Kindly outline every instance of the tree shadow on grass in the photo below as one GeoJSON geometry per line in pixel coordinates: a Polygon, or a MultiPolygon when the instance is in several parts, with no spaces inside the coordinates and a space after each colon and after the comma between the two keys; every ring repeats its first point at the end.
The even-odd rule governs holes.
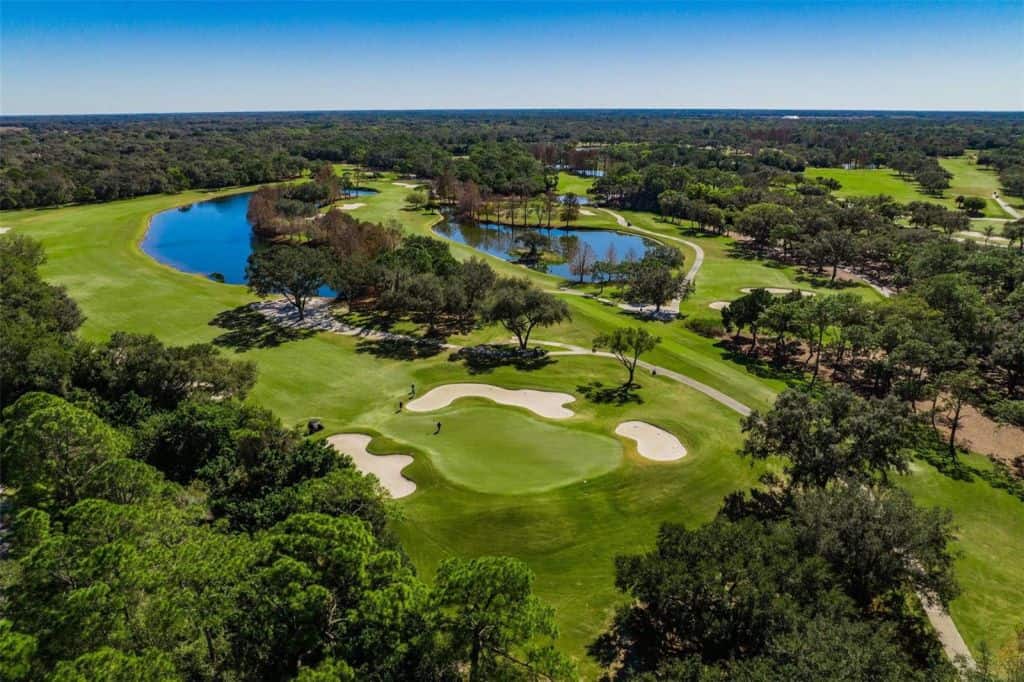
{"type": "Polygon", "coordinates": [[[723,350],[722,358],[742,366],[750,373],[760,378],[780,380],[790,383],[799,382],[805,380],[802,372],[789,368],[765,363],[757,356],[751,356],[747,352],[739,350],[736,346],[735,342],[722,340],[713,345],[723,350]]]}
{"type": "Polygon", "coordinates": [[[358,342],[356,348],[357,353],[369,354],[379,358],[403,360],[414,360],[434,357],[442,351],[443,346],[440,341],[429,339],[396,338],[392,339],[365,339],[358,342]]]}
{"type": "Polygon", "coordinates": [[[809,284],[814,287],[838,290],[860,287],[861,282],[850,280],[843,280],[837,279],[833,282],[828,275],[809,272],[805,270],[796,275],[795,279],[799,282],[809,284]]]}
{"type": "Polygon", "coordinates": [[[626,386],[628,385],[606,386],[601,382],[595,381],[588,384],[576,386],[576,390],[591,402],[602,404],[610,404],[623,405],[628,403],[643,404],[643,399],[632,390],[639,385],[626,386]]]}
{"type": "Polygon", "coordinates": [[[214,345],[233,349],[239,353],[258,348],[273,348],[289,342],[301,340],[314,335],[317,331],[298,327],[288,327],[279,325],[248,305],[221,312],[210,321],[208,325],[226,330],[211,341],[214,345]]]}
{"type": "Polygon", "coordinates": [[[502,345],[478,345],[457,350],[448,357],[450,362],[463,362],[469,374],[484,374],[493,372],[496,367],[512,367],[521,371],[533,371],[541,369],[557,361],[550,358],[546,350],[538,348],[533,348],[523,351],[514,346],[502,345]]]}

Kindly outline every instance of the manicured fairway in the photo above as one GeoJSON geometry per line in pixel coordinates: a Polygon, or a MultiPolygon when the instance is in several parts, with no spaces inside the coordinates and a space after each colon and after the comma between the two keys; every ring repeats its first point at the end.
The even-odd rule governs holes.
{"type": "Polygon", "coordinates": [[[582,196],[586,196],[588,189],[594,184],[595,178],[582,177],[571,173],[563,172],[558,173],[558,183],[556,191],[558,194],[573,193],[582,196]]]}
{"type": "MultiPolygon", "coordinates": [[[[86,313],[85,338],[101,338],[116,330],[151,333],[172,344],[217,340],[227,354],[257,362],[260,376],[252,397],[295,426],[314,416],[323,419],[326,435],[357,430],[375,436],[369,449],[375,453],[403,452],[415,458],[403,472],[416,482],[417,492],[395,503],[395,527],[418,570],[429,579],[441,558],[505,553],[524,559],[537,574],[537,593],[556,608],[562,647],[582,662],[585,676],[595,676],[584,649],[604,627],[621,598],[614,587],[614,556],[651,548],[660,522],[677,521],[692,527],[712,519],[726,494],[756,485],[763,470],[734,454],[742,439],[737,414],[699,393],[661,376],[637,375],[641,387],[630,403],[595,402],[596,388],[617,386],[626,377],[614,360],[583,355],[553,358],[552,364],[531,372],[502,368],[475,375],[443,353],[415,361],[397,359],[368,341],[325,333],[294,340],[275,338],[264,325],[229,325],[222,314],[255,299],[242,287],[225,285],[160,266],[136,248],[151,213],[211,196],[191,193],[79,207],[3,213],[0,224],[43,240],[50,259],[42,271],[48,278],[66,285],[86,313]],[[439,385],[463,381],[572,393],[574,417],[555,423],[516,409],[485,402],[459,402],[435,413],[396,415],[396,406],[414,382],[420,395],[439,385]],[[676,435],[689,451],[675,462],[652,462],[637,455],[634,442],[613,435],[616,424],[632,419],[652,422],[676,435]],[[441,419],[442,435],[434,438],[430,425],[441,419]]],[[[951,507],[960,530],[958,572],[963,591],[951,610],[969,645],[1005,643],[1024,603],[1024,505],[985,483],[957,481],[921,464],[903,484],[923,503],[951,507]]],[[[573,314],[573,322],[535,331],[534,338],[588,346],[597,333],[640,324],[662,337],[662,345],[644,358],[691,376],[755,408],[766,408],[792,378],[747,365],[716,342],[691,333],[682,323],[640,322],[621,309],[577,296],[564,296],[573,314]]],[[[827,291],[794,270],[744,255],[729,238],[701,236],[643,213],[628,213],[633,224],[667,235],[682,236],[701,245],[706,254],[694,296],[683,304],[684,315],[716,317],[706,304],[739,296],[742,287],[761,286],[827,291]]],[[[409,233],[428,234],[437,214],[404,210],[405,189],[387,177],[365,184],[381,191],[352,214],[374,222],[397,217],[409,233]]],[[[493,258],[486,259],[503,274],[526,276],[548,290],[562,282],[493,258]]],[[[509,340],[509,332],[493,325],[450,340],[460,344],[509,340]]],[[[451,245],[460,260],[479,254],[467,246],[451,245]]],[[[595,227],[615,225],[606,214],[592,216],[595,227]]],[[[877,299],[867,286],[843,289],[877,299]]]]}
{"type": "Polygon", "coordinates": [[[399,439],[420,444],[440,472],[453,482],[479,492],[498,494],[523,494],[547,490],[604,474],[620,464],[622,448],[610,435],[600,435],[533,417],[516,408],[487,405],[468,405],[469,398],[452,407],[425,414],[404,413],[382,425],[381,431],[399,439]],[[436,422],[442,422],[441,433],[434,435],[436,422]]]}
{"type": "Polygon", "coordinates": [[[993,170],[977,166],[968,156],[941,158],[939,164],[953,175],[949,188],[939,197],[923,193],[911,177],[903,178],[895,171],[887,168],[871,169],[851,169],[809,167],[803,172],[808,178],[823,177],[838,180],[842,186],[835,194],[842,197],[870,196],[885,194],[902,203],[921,201],[941,204],[951,209],[956,209],[955,198],[960,195],[981,197],[987,200],[983,216],[991,218],[1010,218],[991,197],[992,192],[1000,189],[998,177],[993,170]]]}

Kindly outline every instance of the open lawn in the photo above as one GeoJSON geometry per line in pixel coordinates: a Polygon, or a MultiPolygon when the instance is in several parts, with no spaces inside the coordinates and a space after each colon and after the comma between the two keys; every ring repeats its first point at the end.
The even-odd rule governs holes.
{"type": "Polygon", "coordinates": [[[563,172],[559,172],[558,177],[558,183],[556,191],[558,194],[573,193],[582,196],[586,196],[588,190],[594,183],[595,179],[591,177],[582,177],[571,173],[563,172]]]}
{"type": "Polygon", "coordinates": [[[904,178],[889,168],[867,169],[851,169],[809,167],[803,172],[807,178],[822,177],[838,180],[842,186],[835,194],[842,197],[871,196],[881,194],[889,195],[899,202],[924,201],[941,204],[951,209],[956,209],[955,198],[960,195],[981,197],[987,200],[983,217],[1004,219],[1009,217],[991,197],[993,191],[999,190],[998,176],[990,169],[979,167],[967,156],[940,159],[940,164],[953,175],[949,188],[940,197],[923,193],[911,177],[904,178]]]}
{"type": "MultiPolygon", "coordinates": [[[[418,485],[416,493],[397,502],[395,527],[417,568],[429,579],[439,560],[452,555],[508,554],[524,559],[537,574],[537,593],[556,607],[564,648],[583,662],[586,676],[595,673],[583,650],[604,627],[621,598],[613,587],[614,556],[651,547],[660,522],[674,520],[692,527],[711,519],[727,493],[755,485],[763,470],[734,455],[742,437],[737,414],[700,393],[662,376],[637,375],[641,387],[628,402],[609,401],[608,389],[624,381],[624,370],[613,360],[585,355],[552,358],[548,365],[527,372],[504,366],[476,374],[442,354],[409,361],[383,343],[331,334],[286,334],[238,308],[255,299],[245,289],[174,271],[151,260],[136,246],[152,213],[215,195],[193,192],[95,205],[4,213],[1,224],[42,240],[49,256],[43,275],[66,286],[88,316],[82,335],[99,339],[116,330],[154,333],[169,344],[214,341],[227,353],[257,362],[260,374],[252,398],[276,411],[290,425],[316,416],[325,422],[325,435],[353,430],[372,434],[371,452],[412,454],[414,461],[404,472],[418,485]],[[395,413],[413,382],[421,395],[433,387],[462,380],[572,393],[574,417],[555,423],[517,409],[466,399],[434,413],[395,413]],[[616,425],[631,418],[651,422],[675,434],[689,451],[683,459],[665,464],[639,458],[633,441],[613,435],[616,425]],[[432,436],[434,421],[443,421],[442,434],[432,436]]],[[[951,507],[960,530],[958,570],[963,591],[951,611],[970,646],[1007,641],[1024,599],[1024,505],[984,482],[954,480],[921,463],[904,483],[922,503],[951,507]]],[[[588,346],[595,334],[640,323],[664,339],[646,359],[699,380],[757,409],[769,406],[777,392],[799,379],[751,366],[714,341],[694,334],[678,322],[639,322],[620,308],[567,294],[573,322],[535,331],[534,338],[588,346]]],[[[760,286],[832,291],[793,268],[782,267],[748,254],[730,238],[703,236],[640,212],[625,215],[636,226],[699,243],[706,255],[694,296],[683,304],[683,314],[716,318],[708,302],[737,298],[744,287],[760,286]]],[[[387,177],[361,184],[380,190],[352,214],[371,221],[398,218],[409,233],[431,234],[437,213],[404,210],[405,190],[387,177]]],[[[549,290],[562,284],[558,279],[487,257],[500,273],[523,275],[549,290]]],[[[450,340],[455,343],[508,340],[509,332],[493,325],[450,340]]],[[[478,255],[471,247],[450,243],[458,259],[478,255]]],[[[855,286],[846,290],[877,299],[871,288],[855,286]]],[[[615,225],[605,213],[592,226],[615,225]]],[[[689,264],[695,255],[689,247],[682,247],[689,264]]]]}

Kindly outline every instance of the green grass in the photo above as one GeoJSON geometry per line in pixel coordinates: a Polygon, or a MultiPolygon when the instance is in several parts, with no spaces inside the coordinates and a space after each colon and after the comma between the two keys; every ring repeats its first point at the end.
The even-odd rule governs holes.
{"type": "MultiPolygon", "coordinates": [[[[452,555],[508,554],[525,560],[537,575],[537,593],[556,607],[565,650],[584,662],[585,676],[595,676],[583,648],[603,629],[621,598],[613,584],[613,556],[650,548],[660,522],[671,520],[694,526],[711,519],[727,493],[754,485],[762,471],[733,454],[741,441],[738,416],[707,397],[662,377],[640,376],[639,402],[593,403],[583,395],[589,385],[617,386],[624,378],[623,369],[611,359],[562,356],[545,368],[528,372],[505,368],[474,375],[444,354],[414,362],[387,357],[370,342],[326,333],[300,340],[236,354],[259,364],[259,379],[251,397],[274,410],[290,425],[321,417],[329,434],[355,429],[377,435],[370,448],[376,452],[409,452],[415,460],[405,471],[418,485],[417,493],[396,503],[396,529],[419,571],[429,580],[439,560],[452,555]],[[460,402],[437,413],[395,415],[395,406],[414,382],[421,391],[460,380],[574,393],[577,416],[563,422],[544,421],[518,410],[475,401],[460,402]],[[637,456],[634,442],[613,435],[616,424],[629,419],[648,420],[679,436],[689,454],[673,463],[652,463],[637,456]],[[434,439],[424,428],[439,418],[444,422],[443,435],[434,439]]],[[[0,224],[41,239],[50,258],[42,271],[47,278],[66,285],[88,316],[82,336],[101,339],[116,330],[154,333],[169,344],[216,340],[226,332],[210,323],[217,314],[254,300],[244,287],[220,284],[159,265],[137,247],[151,214],[215,195],[194,192],[96,205],[3,213],[0,224]]],[[[985,484],[954,481],[923,465],[905,483],[920,502],[951,507],[960,530],[958,571],[964,592],[951,609],[969,644],[1005,642],[1024,601],[1024,505],[985,484]]],[[[566,296],[574,321],[536,332],[534,337],[588,346],[597,333],[641,323],[664,340],[648,359],[696,378],[755,407],[765,408],[793,378],[745,363],[715,342],[688,331],[681,323],[639,322],[618,308],[574,296],[566,296]]],[[[718,317],[706,304],[737,297],[744,286],[766,286],[831,291],[799,270],[743,255],[729,238],[701,236],[645,213],[626,214],[637,226],[699,243],[707,254],[694,296],[683,304],[685,315],[718,317]]],[[[386,178],[362,184],[381,190],[353,214],[369,221],[396,217],[409,233],[430,234],[438,214],[404,210],[405,189],[386,178]]],[[[524,276],[550,290],[561,280],[486,257],[499,272],[524,276]]],[[[494,325],[451,340],[457,343],[508,340],[509,333],[494,325]]],[[[587,218],[591,227],[614,226],[606,213],[587,218]]],[[[450,242],[458,259],[480,254],[466,246],[450,242]]],[[[878,295],[864,286],[848,289],[870,299],[878,295]]],[[[682,247],[690,263],[694,252],[682,247]]]]}
{"type": "Polygon", "coordinates": [[[450,407],[427,414],[413,414],[406,411],[382,425],[382,431],[398,439],[420,444],[434,464],[448,480],[475,491],[503,495],[542,492],[606,473],[617,466],[621,458],[621,447],[611,435],[591,433],[580,428],[543,420],[511,408],[488,405],[467,405],[467,398],[450,407]],[[436,421],[444,424],[441,432],[434,435],[436,421]]]}
{"type": "MultiPolygon", "coordinates": [[[[913,473],[903,483],[921,505],[952,508],[957,529],[955,548],[959,554],[954,568],[963,593],[950,604],[950,612],[968,646],[976,653],[984,641],[993,652],[1010,643],[1016,628],[1024,623],[1024,505],[1009,493],[994,488],[979,478],[966,482],[946,477],[928,463],[914,462],[913,473]]],[[[980,454],[963,457],[968,467],[990,470],[992,463],[980,454]]]]}
{"type": "Polygon", "coordinates": [[[595,179],[591,177],[582,177],[571,173],[563,172],[559,172],[556,192],[560,194],[573,193],[579,196],[586,196],[589,189],[594,184],[595,179]]]}
{"type": "Polygon", "coordinates": [[[991,197],[992,192],[999,189],[998,176],[990,169],[980,168],[967,156],[940,159],[940,164],[953,175],[949,188],[938,197],[922,192],[912,178],[904,178],[889,168],[867,169],[851,169],[808,167],[803,174],[809,178],[822,177],[834,179],[840,182],[842,187],[834,193],[841,197],[871,196],[885,194],[902,203],[921,201],[941,204],[951,209],[956,209],[955,198],[960,195],[981,197],[987,200],[983,216],[990,218],[1010,218],[991,197]]]}

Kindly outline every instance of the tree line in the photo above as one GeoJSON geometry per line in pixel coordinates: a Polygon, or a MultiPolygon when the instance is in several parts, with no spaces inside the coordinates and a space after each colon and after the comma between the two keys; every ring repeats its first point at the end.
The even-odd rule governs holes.
{"type": "Polygon", "coordinates": [[[1019,194],[1022,164],[1018,142],[1023,131],[1019,117],[994,114],[937,114],[853,116],[804,114],[800,120],[788,120],[772,113],[736,112],[339,112],[55,117],[4,117],[0,129],[5,153],[0,159],[0,210],[121,199],[149,194],[259,184],[297,177],[318,162],[343,162],[434,179],[448,175],[469,178],[503,195],[518,194],[542,178],[539,168],[608,172],[621,165],[637,169],[650,162],[678,166],[681,159],[706,150],[729,155],[727,166],[739,159],[763,170],[801,171],[804,166],[894,165],[894,159],[906,153],[929,158],[962,154],[964,149],[981,149],[980,161],[997,167],[1009,192],[1019,194]],[[514,160],[502,147],[515,148],[514,160]]]}

